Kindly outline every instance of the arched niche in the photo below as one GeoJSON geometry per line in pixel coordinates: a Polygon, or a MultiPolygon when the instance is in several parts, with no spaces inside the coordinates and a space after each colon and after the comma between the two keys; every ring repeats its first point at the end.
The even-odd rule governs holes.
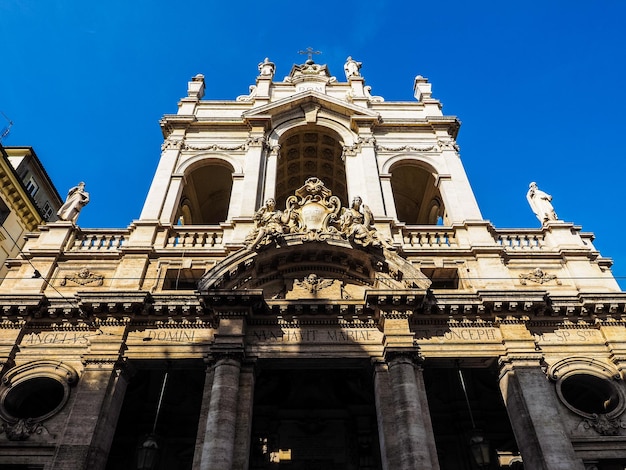
{"type": "Polygon", "coordinates": [[[395,164],[391,169],[391,183],[398,220],[410,225],[434,225],[441,224],[445,218],[445,210],[440,192],[436,186],[435,173],[413,161],[402,160],[395,164]]]}
{"type": "Polygon", "coordinates": [[[347,186],[345,165],[342,159],[343,147],[340,137],[332,130],[319,126],[312,125],[294,128],[281,136],[279,140],[280,148],[280,157],[277,167],[275,197],[278,207],[284,207],[286,199],[310,177],[317,177],[323,181],[326,187],[330,189],[334,195],[338,196],[343,203],[347,203],[347,186]]]}
{"type": "Polygon", "coordinates": [[[218,160],[213,160],[206,162],[200,162],[188,169],[185,178],[185,182],[176,216],[176,220],[185,225],[216,225],[226,220],[228,212],[232,188],[232,168],[227,164],[218,160]]]}

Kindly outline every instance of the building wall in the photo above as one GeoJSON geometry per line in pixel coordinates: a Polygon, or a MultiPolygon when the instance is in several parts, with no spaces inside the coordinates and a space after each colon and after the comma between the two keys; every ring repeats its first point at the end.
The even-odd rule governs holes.
{"type": "Polygon", "coordinates": [[[610,262],[595,250],[591,236],[567,221],[548,220],[538,229],[498,229],[483,220],[461,162],[455,140],[459,125],[457,118],[443,115],[426,79],[415,78],[415,102],[387,102],[373,95],[358,72],[341,81],[331,76],[326,66],[310,63],[295,66],[288,78],[275,82],[271,65],[264,61],[251,93],[230,101],[204,101],[204,76],[193,77],[175,115],[165,115],[161,122],[164,137],[161,158],[140,217],[125,228],[84,230],[72,222],[57,221],[30,235],[21,256],[13,255],[0,291],[3,322],[0,331],[3,383],[0,387],[0,418],[4,419],[0,464],[28,464],[51,468],[131,468],[139,445],[151,449],[150,433],[161,448],[159,468],[171,468],[178,455],[181,468],[267,468],[290,459],[292,467],[430,469],[476,468],[472,455],[483,437],[490,445],[491,468],[516,468],[520,459],[530,469],[612,469],[626,461],[626,434],[622,420],[626,404],[623,376],[625,299],[610,271],[610,262]],[[305,434],[320,450],[302,445],[305,434]]]}

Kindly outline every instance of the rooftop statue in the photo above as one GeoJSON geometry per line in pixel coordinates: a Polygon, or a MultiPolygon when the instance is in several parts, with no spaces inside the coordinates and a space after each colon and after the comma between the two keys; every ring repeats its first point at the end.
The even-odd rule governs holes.
{"type": "Polygon", "coordinates": [[[362,62],[358,62],[354,60],[349,55],[344,66],[344,70],[346,75],[346,79],[349,79],[351,77],[355,77],[360,76],[360,69],[362,65],[362,62]]]}
{"type": "Polygon", "coordinates": [[[268,60],[270,59],[266,57],[263,62],[259,63],[258,66],[259,71],[261,76],[266,76],[273,77],[275,72],[275,64],[272,62],[268,60]]]}
{"type": "Polygon", "coordinates": [[[551,203],[552,200],[552,196],[538,189],[536,182],[531,182],[526,196],[531,208],[541,223],[544,224],[550,221],[558,220],[558,218],[551,203]]]}
{"type": "Polygon", "coordinates": [[[60,208],[57,213],[60,220],[70,221],[76,223],[79,214],[83,207],[89,203],[89,193],[85,191],[85,182],[81,182],[76,186],[71,188],[68,193],[65,203],[60,208]]]}

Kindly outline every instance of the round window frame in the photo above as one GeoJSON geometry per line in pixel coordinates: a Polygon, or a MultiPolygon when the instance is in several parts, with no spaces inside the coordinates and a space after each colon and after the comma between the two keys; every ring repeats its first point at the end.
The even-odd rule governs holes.
{"type": "Polygon", "coordinates": [[[621,375],[618,369],[612,364],[606,363],[593,358],[579,357],[574,357],[560,360],[549,368],[548,373],[549,378],[555,382],[556,393],[559,399],[564,406],[574,413],[588,419],[595,419],[599,415],[612,419],[616,418],[626,411],[626,393],[622,387],[617,382],[621,381],[621,375]],[[617,404],[612,410],[605,413],[597,413],[589,412],[579,409],[567,400],[563,392],[563,387],[564,383],[577,377],[584,378],[584,376],[590,376],[596,379],[604,380],[611,388],[618,400],[617,404]]]}
{"type": "Polygon", "coordinates": [[[2,377],[2,381],[0,385],[0,418],[7,422],[12,424],[25,419],[32,423],[40,423],[59,413],[67,403],[69,399],[71,387],[78,381],[78,375],[75,369],[69,365],[58,361],[51,361],[44,360],[40,361],[36,361],[12,368],[2,377]],[[18,386],[26,384],[28,381],[41,378],[50,379],[57,382],[62,386],[63,392],[63,396],[57,405],[48,412],[36,417],[18,417],[11,414],[5,405],[6,399],[18,386]]]}

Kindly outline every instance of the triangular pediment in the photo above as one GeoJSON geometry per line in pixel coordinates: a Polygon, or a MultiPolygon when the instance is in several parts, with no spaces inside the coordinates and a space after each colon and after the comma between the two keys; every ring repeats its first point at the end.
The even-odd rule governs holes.
{"type": "Polygon", "coordinates": [[[369,120],[373,122],[377,122],[381,119],[379,114],[370,110],[324,94],[313,90],[304,91],[252,109],[243,113],[242,117],[246,120],[265,119],[270,118],[274,119],[283,113],[292,112],[294,108],[301,107],[307,108],[313,105],[317,105],[334,113],[340,115],[350,118],[357,118],[369,120]]]}

